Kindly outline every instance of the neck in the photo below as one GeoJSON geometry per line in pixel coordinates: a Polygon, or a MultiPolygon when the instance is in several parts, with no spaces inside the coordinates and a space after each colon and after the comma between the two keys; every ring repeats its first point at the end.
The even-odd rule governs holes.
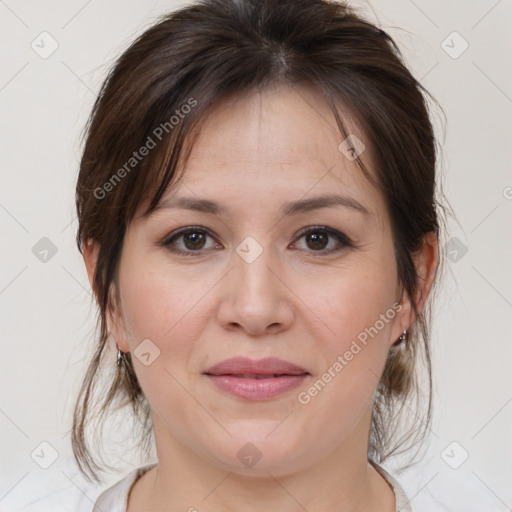
{"type": "Polygon", "coordinates": [[[157,512],[180,510],[192,512],[237,512],[241,510],[249,512],[262,512],[273,508],[285,512],[331,510],[346,512],[394,511],[395,499],[392,490],[385,481],[367,461],[367,431],[356,427],[350,437],[330,452],[328,456],[311,465],[293,470],[274,467],[264,467],[242,471],[235,468],[224,468],[199,456],[178,441],[155,416],[153,422],[159,463],[142,478],[145,486],[130,498],[129,512],[138,512],[142,510],[157,512]]]}

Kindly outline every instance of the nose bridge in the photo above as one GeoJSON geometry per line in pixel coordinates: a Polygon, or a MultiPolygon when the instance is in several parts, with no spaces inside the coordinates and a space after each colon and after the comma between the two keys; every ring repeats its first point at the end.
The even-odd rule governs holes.
{"type": "Polygon", "coordinates": [[[287,296],[286,288],[278,277],[281,266],[276,255],[269,247],[265,246],[253,237],[246,237],[236,248],[233,254],[233,268],[229,275],[228,295],[224,295],[219,311],[219,320],[227,327],[236,325],[241,326],[248,332],[252,334],[261,333],[270,328],[286,327],[291,321],[293,317],[292,307],[287,296]]]}
{"type": "Polygon", "coordinates": [[[234,262],[235,266],[234,273],[237,280],[242,302],[245,296],[249,304],[257,305],[260,300],[270,301],[274,301],[277,290],[275,288],[275,274],[276,260],[268,244],[264,246],[262,237],[258,240],[252,236],[248,236],[237,246],[234,257],[234,262]]]}

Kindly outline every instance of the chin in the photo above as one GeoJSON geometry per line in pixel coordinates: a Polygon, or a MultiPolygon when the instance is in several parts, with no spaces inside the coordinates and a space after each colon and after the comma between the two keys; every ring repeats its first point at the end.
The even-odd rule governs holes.
{"type": "MultiPolygon", "coordinates": [[[[211,454],[214,464],[223,469],[243,475],[260,476],[268,477],[269,472],[273,475],[287,475],[300,469],[301,464],[299,460],[303,447],[299,438],[293,442],[293,437],[283,430],[279,436],[273,434],[268,435],[271,430],[265,429],[264,433],[245,429],[244,433],[239,432],[216,452],[211,454]]],[[[273,422],[274,430],[277,424],[273,422]]]]}

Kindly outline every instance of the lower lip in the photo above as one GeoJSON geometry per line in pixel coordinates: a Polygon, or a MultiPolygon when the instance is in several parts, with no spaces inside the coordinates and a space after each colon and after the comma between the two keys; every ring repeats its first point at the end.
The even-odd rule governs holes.
{"type": "Polygon", "coordinates": [[[299,386],[309,374],[302,374],[300,375],[288,375],[264,379],[241,378],[227,375],[216,376],[214,375],[207,375],[216,386],[222,390],[238,397],[250,400],[265,400],[270,399],[289,391],[299,386]]]}

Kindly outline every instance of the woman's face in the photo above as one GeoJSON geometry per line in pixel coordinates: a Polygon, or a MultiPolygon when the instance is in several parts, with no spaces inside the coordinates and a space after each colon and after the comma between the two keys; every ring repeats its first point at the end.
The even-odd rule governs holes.
{"type": "MultiPolygon", "coordinates": [[[[274,475],[300,470],[340,453],[360,455],[367,445],[372,399],[390,347],[412,320],[408,302],[401,301],[389,218],[382,195],[364,176],[342,144],[331,110],[312,89],[280,87],[226,101],[209,117],[193,150],[181,182],[163,198],[166,203],[146,219],[136,218],[127,229],[119,267],[120,313],[111,328],[122,351],[131,351],[137,378],[151,406],[158,450],[179,446],[189,454],[225,469],[240,472],[273,470],[274,475]],[[265,367],[287,376],[257,379],[245,368],[232,366],[233,376],[208,376],[210,367],[235,356],[252,359],[277,358],[302,368],[304,375],[292,377],[284,368],[265,367]],[[218,208],[192,209],[170,205],[183,198],[214,203],[218,208]],[[314,200],[326,195],[343,198],[321,208],[314,200]],[[188,226],[189,232],[173,237],[174,233],[188,226]]],[[[371,166],[369,143],[362,132],[346,118],[349,130],[367,146],[361,157],[371,166]]]]}

